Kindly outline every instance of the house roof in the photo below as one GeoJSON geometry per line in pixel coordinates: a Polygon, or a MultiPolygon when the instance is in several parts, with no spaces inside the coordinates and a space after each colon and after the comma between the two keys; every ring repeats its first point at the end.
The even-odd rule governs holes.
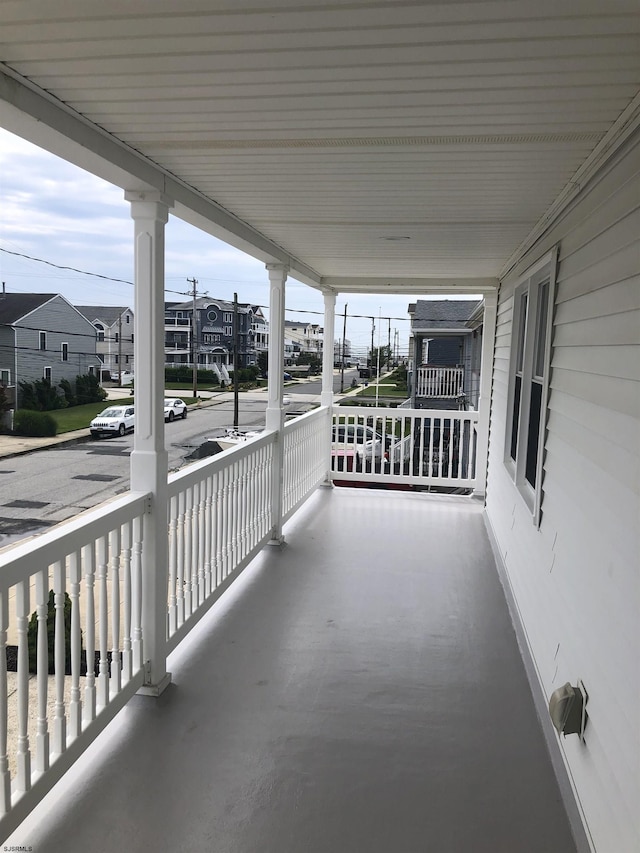
{"type": "MultiPolygon", "coordinates": [[[[229,301],[207,297],[200,297],[196,299],[196,309],[205,309],[212,306],[224,311],[233,312],[234,308],[234,303],[229,301]]],[[[175,310],[188,311],[193,310],[193,300],[189,300],[181,303],[165,303],[166,310],[171,311],[175,310]]],[[[240,313],[247,313],[253,308],[249,303],[238,303],[238,309],[240,313]]]]}
{"type": "Polygon", "coordinates": [[[408,310],[412,318],[411,327],[413,331],[447,329],[447,330],[468,329],[468,321],[482,303],[482,300],[419,300],[415,303],[410,304],[408,310]]]}
{"type": "Polygon", "coordinates": [[[126,307],[102,306],[85,306],[75,305],[76,309],[86,317],[92,323],[96,320],[105,324],[105,325],[112,326],[117,323],[119,318],[127,311],[134,315],[130,308],[126,307]]]}
{"type": "Polygon", "coordinates": [[[9,325],[18,321],[30,313],[37,308],[51,300],[57,296],[55,293],[45,294],[24,293],[20,294],[9,293],[0,294],[0,325],[9,325]]]}

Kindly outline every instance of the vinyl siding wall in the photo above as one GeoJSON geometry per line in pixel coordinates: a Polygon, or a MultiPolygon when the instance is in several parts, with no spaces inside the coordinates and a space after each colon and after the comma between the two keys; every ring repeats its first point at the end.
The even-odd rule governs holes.
{"type": "Polygon", "coordinates": [[[494,364],[486,513],[492,529],[536,669],[544,703],[557,686],[582,679],[589,694],[586,744],[574,735],[558,740],[594,849],[602,853],[636,853],[640,848],[640,734],[638,701],[640,697],[640,587],[640,241],[640,140],[637,133],[594,179],[535,248],[500,286],[494,364]],[[537,529],[504,464],[514,284],[520,276],[555,244],[559,247],[543,489],[541,526],[537,529]]]}
{"type": "Polygon", "coordinates": [[[52,384],[56,385],[63,379],[73,380],[77,375],[87,373],[90,365],[96,366],[100,363],[96,353],[96,341],[95,330],[90,322],[86,319],[61,297],[56,297],[35,310],[16,324],[16,346],[18,350],[18,359],[17,382],[25,381],[30,382],[43,378],[44,368],[49,365],[52,369],[52,384]],[[46,331],[46,351],[39,350],[39,331],[46,331]],[[62,342],[68,343],[68,361],[62,362],[62,342]]]}

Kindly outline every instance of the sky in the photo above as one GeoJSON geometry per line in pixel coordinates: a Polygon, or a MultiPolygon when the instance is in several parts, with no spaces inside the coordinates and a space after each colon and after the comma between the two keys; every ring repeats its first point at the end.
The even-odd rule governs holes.
{"type": "MultiPolygon", "coordinates": [[[[0,128],[0,278],[9,293],[60,293],[73,304],[133,307],[133,266],[133,223],[123,191],[0,128]],[[122,281],[107,280],[103,276],[122,281]]],[[[165,280],[167,301],[185,301],[191,286],[186,279],[197,278],[199,293],[231,301],[235,291],[239,301],[268,307],[269,293],[268,277],[263,263],[170,215],[166,230],[165,280]]],[[[392,344],[397,330],[400,355],[407,355],[409,328],[407,306],[415,297],[349,294],[337,299],[335,337],[342,338],[344,307],[348,302],[347,337],[356,352],[371,346],[371,325],[375,325],[374,346],[387,344],[390,326],[392,344]]],[[[323,298],[320,292],[290,278],[286,284],[286,319],[323,324],[323,298]]]]}

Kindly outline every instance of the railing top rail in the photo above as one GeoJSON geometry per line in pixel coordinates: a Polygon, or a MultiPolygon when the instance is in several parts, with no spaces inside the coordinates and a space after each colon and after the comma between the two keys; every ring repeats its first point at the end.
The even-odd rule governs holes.
{"type": "Polygon", "coordinates": [[[326,416],[329,410],[328,407],[324,406],[309,411],[297,417],[285,422],[284,426],[284,430],[287,431],[294,429],[301,424],[310,420],[319,419],[326,416]]]}
{"type": "Polygon", "coordinates": [[[460,420],[477,420],[478,412],[474,410],[461,410],[439,409],[394,408],[349,406],[341,406],[335,408],[333,412],[334,416],[357,416],[362,419],[370,418],[389,418],[400,417],[404,418],[415,416],[421,418],[440,418],[460,420]],[[396,414],[397,409],[401,410],[396,414]]]}
{"type": "Polygon", "coordinates": [[[99,538],[108,534],[117,527],[146,512],[149,494],[145,492],[131,492],[126,495],[114,498],[80,514],[35,537],[8,547],[0,553],[0,592],[4,591],[17,583],[30,577],[41,567],[50,565],[63,559],[99,538]]]}
{"type": "MultiPolygon", "coordinates": [[[[245,440],[213,456],[200,460],[177,472],[170,474],[168,478],[168,489],[169,497],[173,497],[181,491],[202,480],[203,476],[220,472],[232,462],[243,458],[249,455],[259,448],[275,442],[276,431],[264,431],[259,435],[245,440]]],[[[219,436],[220,440],[224,440],[224,436],[219,436]]],[[[217,440],[213,437],[212,442],[217,440]]]]}

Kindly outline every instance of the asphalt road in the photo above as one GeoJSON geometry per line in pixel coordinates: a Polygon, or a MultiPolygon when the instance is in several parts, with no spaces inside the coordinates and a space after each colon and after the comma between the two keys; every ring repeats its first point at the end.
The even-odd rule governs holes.
{"type": "MultiPolygon", "coordinates": [[[[20,456],[0,460],[0,548],[75,515],[129,489],[129,457],[133,447],[133,435],[59,445],[20,456]]],[[[225,428],[233,426],[233,401],[228,401],[215,406],[198,409],[190,407],[187,419],[165,424],[165,440],[169,455],[169,470],[175,471],[190,461],[188,457],[208,438],[223,434],[225,428]]],[[[257,401],[240,398],[239,427],[263,429],[267,399],[257,401]]]]}
{"type": "MultiPolygon", "coordinates": [[[[133,447],[133,435],[95,440],[90,439],[87,430],[88,442],[63,444],[24,455],[0,460],[0,548],[48,528],[129,489],[129,457],[133,447]]],[[[191,405],[187,419],[165,424],[165,441],[169,456],[169,471],[175,471],[191,461],[190,457],[207,439],[223,435],[226,428],[233,426],[233,399],[199,409],[191,405]]],[[[286,384],[285,392],[291,399],[288,409],[290,414],[304,412],[320,401],[321,381],[317,380],[286,384]]],[[[239,428],[258,429],[264,428],[267,394],[257,400],[241,394],[239,401],[239,428]]],[[[358,371],[345,371],[345,390],[358,371]]],[[[334,392],[340,392],[341,378],[338,372],[334,376],[334,392]]]]}

